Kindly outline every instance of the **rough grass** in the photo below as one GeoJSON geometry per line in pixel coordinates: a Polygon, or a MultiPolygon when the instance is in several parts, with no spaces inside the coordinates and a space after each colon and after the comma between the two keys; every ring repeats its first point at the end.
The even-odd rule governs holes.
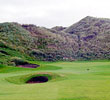
{"type": "Polygon", "coordinates": [[[21,58],[21,59],[25,59],[25,60],[33,60],[33,58],[28,56],[28,55],[26,55],[25,53],[22,53],[18,51],[13,49],[10,49],[10,48],[0,48],[0,51],[3,51],[6,52],[7,54],[4,54],[4,53],[0,52],[0,64],[4,64],[4,65],[14,65],[14,63],[11,62],[12,61],[12,58],[21,58]],[[7,55],[8,54],[8,55],[7,55]]]}
{"type": "Polygon", "coordinates": [[[86,61],[85,62],[81,61],[82,62],[54,62],[56,63],[48,62],[42,63],[44,62],[31,62],[33,63],[37,63],[41,65],[42,66],[41,68],[29,69],[5,66],[4,67],[0,69],[0,100],[109,100],[110,98],[110,61],[94,61],[90,62],[86,61]],[[55,76],[58,76],[52,79],[54,80],[44,83],[40,84],[22,84],[19,82],[24,82],[25,78],[26,80],[34,75],[38,74],[36,73],[44,73],[55,76]],[[53,69],[50,68],[53,67],[53,69]],[[89,70],[86,69],[91,69],[89,70]]]}

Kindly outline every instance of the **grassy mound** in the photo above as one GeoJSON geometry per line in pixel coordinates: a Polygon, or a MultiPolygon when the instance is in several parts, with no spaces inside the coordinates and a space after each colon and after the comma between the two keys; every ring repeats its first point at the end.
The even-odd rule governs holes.
{"type": "Polygon", "coordinates": [[[18,84],[25,84],[31,79],[35,77],[37,77],[41,76],[49,78],[48,79],[48,81],[53,81],[57,80],[58,77],[58,79],[62,77],[61,76],[54,73],[42,72],[38,73],[37,73],[25,75],[11,77],[6,78],[7,81],[11,83],[18,84]]]}

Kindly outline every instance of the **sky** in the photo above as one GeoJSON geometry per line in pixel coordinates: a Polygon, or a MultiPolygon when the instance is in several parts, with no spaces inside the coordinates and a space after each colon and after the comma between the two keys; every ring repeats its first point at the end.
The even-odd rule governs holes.
{"type": "Polygon", "coordinates": [[[0,23],[5,22],[17,22],[23,24],[34,24],[38,26],[43,26],[49,28],[56,26],[62,26],[67,27],[75,23],[83,18],[87,16],[90,16],[102,18],[110,18],[110,0],[0,0],[0,23]]]}

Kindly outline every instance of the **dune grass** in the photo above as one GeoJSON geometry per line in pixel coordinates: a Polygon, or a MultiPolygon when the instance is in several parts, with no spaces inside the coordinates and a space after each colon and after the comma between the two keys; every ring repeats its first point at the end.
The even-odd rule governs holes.
{"type": "Polygon", "coordinates": [[[42,66],[34,69],[26,68],[20,68],[9,66],[4,66],[0,65],[1,66],[0,71],[0,100],[109,100],[110,98],[110,61],[81,61],[76,62],[43,62],[33,62],[31,63],[36,63],[41,65],[42,66]],[[53,78],[47,82],[46,83],[34,84],[26,84],[25,81],[26,80],[33,75],[38,75],[36,74],[49,75],[53,77],[53,78]]]}

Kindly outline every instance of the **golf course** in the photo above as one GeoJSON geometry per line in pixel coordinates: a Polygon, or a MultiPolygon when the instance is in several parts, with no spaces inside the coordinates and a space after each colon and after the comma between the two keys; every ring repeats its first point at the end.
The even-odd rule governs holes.
{"type": "Polygon", "coordinates": [[[0,19],[0,100],[110,100],[110,13],[107,11],[110,7],[110,0],[48,0],[0,0],[0,10],[1,14],[0,19]]]}
{"type": "Polygon", "coordinates": [[[35,68],[25,68],[8,66],[0,65],[0,100],[109,100],[110,98],[110,61],[106,60],[102,61],[83,61],[63,62],[47,62],[31,61],[31,63],[40,65],[39,67],[35,68]],[[33,77],[37,77],[40,76],[48,78],[49,79],[45,82],[33,83],[35,82],[29,83],[26,82],[31,79],[33,77]]]}

